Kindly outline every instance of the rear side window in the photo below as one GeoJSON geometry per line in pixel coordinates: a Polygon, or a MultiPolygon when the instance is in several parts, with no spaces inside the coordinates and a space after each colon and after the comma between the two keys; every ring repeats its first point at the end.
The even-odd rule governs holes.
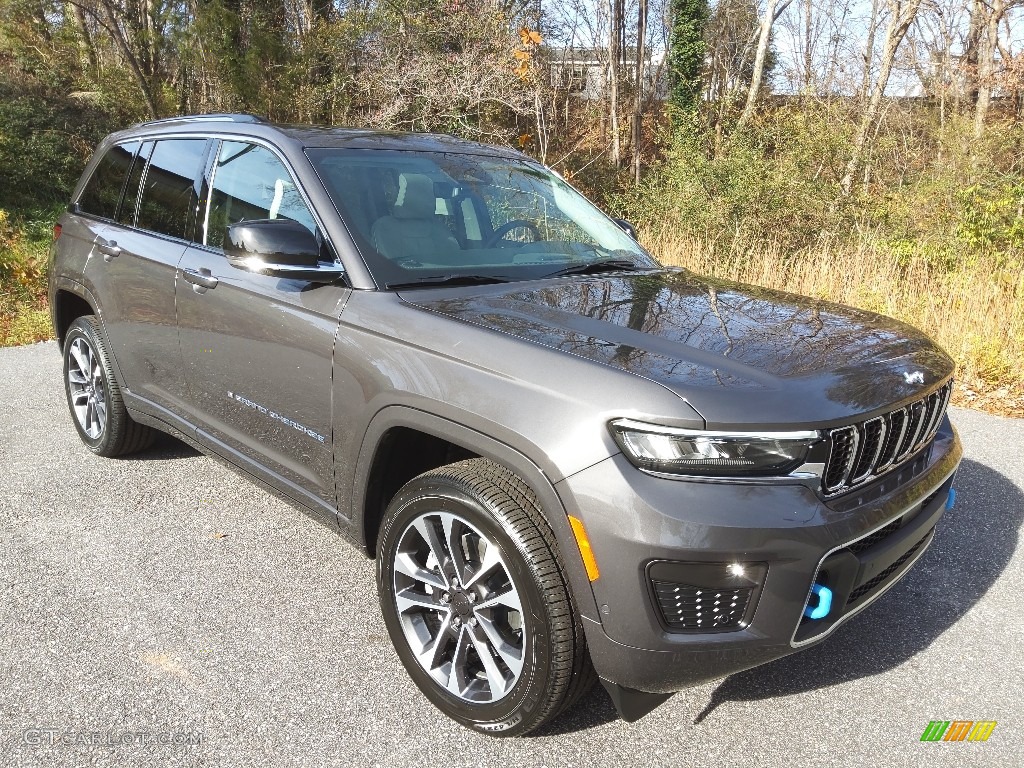
{"type": "Polygon", "coordinates": [[[258,220],[283,218],[297,221],[315,234],[316,228],[312,215],[299,193],[289,172],[273,152],[261,146],[246,143],[225,141],[221,147],[213,179],[207,225],[206,245],[222,247],[227,226],[243,220],[258,220]]]}
{"type": "Polygon", "coordinates": [[[107,219],[115,219],[126,177],[132,165],[134,156],[139,147],[140,142],[130,142],[111,147],[98,163],[79,200],[77,206],[80,212],[107,219]]]}
{"type": "Polygon", "coordinates": [[[144,178],[137,223],[139,228],[179,238],[190,238],[195,209],[198,201],[197,181],[200,177],[206,146],[206,139],[169,139],[157,141],[144,178]]]}

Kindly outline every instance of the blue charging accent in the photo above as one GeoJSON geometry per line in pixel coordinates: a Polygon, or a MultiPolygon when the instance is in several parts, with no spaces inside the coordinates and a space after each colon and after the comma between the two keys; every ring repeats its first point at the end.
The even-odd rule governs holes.
{"type": "Polygon", "coordinates": [[[955,503],[956,497],[956,493],[955,489],[951,487],[949,491],[947,500],[946,505],[946,510],[951,510],[955,503]]]}
{"type": "Polygon", "coordinates": [[[832,591],[823,585],[815,583],[812,588],[812,593],[818,597],[818,602],[816,606],[812,607],[809,605],[805,607],[804,615],[813,620],[824,618],[830,612],[832,600],[832,591]]]}

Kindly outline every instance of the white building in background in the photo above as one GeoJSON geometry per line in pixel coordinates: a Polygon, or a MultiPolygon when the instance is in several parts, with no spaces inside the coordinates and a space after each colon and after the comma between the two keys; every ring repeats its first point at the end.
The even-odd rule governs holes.
{"type": "MultiPolygon", "coordinates": [[[[607,49],[595,48],[549,48],[544,52],[549,64],[552,86],[565,90],[581,99],[596,100],[606,96],[609,73],[607,49]]],[[[648,55],[645,63],[643,75],[645,92],[650,93],[652,88],[654,97],[660,100],[667,98],[668,90],[664,51],[659,51],[648,55]]],[[[636,82],[637,68],[635,60],[635,50],[627,49],[625,57],[628,63],[620,70],[622,81],[630,85],[636,82]]]]}

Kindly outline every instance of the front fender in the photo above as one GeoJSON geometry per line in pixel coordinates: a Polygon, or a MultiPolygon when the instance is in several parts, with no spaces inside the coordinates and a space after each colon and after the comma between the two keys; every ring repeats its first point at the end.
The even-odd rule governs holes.
{"type": "Polygon", "coordinates": [[[351,538],[360,543],[366,552],[372,555],[365,517],[366,496],[371,469],[383,436],[391,429],[399,427],[414,429],[443,439],[502,465],[514,472],[528,484],[537,497],[559,545],[568,582],[581,615],[599,621],[595,598],[564,505],[549,478],[539,466],[523,453],[489,436],[451,420],[408,406],[397,405],[384,408],[375,414],[364,434],[355,467],[350,523],[353,529],[351,538]]]}

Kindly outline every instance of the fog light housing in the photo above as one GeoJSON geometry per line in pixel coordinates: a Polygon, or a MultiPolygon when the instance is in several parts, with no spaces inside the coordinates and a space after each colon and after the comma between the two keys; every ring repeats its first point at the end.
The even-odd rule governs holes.
{"type": "Polygon", "coordinates": [[[654,561],[648,567],[648,577],[652,595],[664,628],[671,632],[686,633],[710,633],[740,630],[750,624],[768,569],[767,562],[696,562],[654,561]]]}

